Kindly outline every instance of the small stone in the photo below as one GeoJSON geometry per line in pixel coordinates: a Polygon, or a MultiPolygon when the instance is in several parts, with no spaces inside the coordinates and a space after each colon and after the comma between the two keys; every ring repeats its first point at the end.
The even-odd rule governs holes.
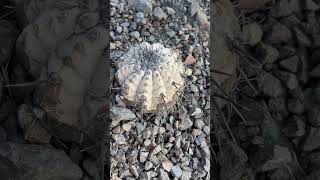
{"type": "Polygon", "coordinates": [[[294,27],[294,30],[295,36],[297,40],[300,45],[308,47],[311,46],[312,42],[311,44],[311,41],[308,36],[304,34],[304,32],[300,30],[300,29],[296,27],[295,29],[294,27]]]}
{"type": "Polygon", "coordinates": [[[182,119],[180,124],[179,127],[180,130],[186,130],[190,128],[193,124],[193,123],[190,118],[191,117],[187,117],[183,119],[182,119]]]}
{"type": "Polygon", "coordinates": [[[310,109],[307,114],[308,118],[308,122],[312,125],[315,126],[320,126],[320,108],[316,107],[314,107],[310,109]]]}
{"type": "Polygon", "coordinates": [[[192,85],[191,83],[190,88],[193,93],[195,93],[199,92],[199,90],[197,86],[193,84],[192,85]]]}
{"type": "Polygon", "coordinates": [[[166,10],[168,14],[173,15],[176,13],[175,10],[170,7],[166,7],[166,10]]]}
{"type": "Polygon", "coordinates": [[[187,57],[184,62],[184,64],[189,65],[193,64],[197,61],[196,60],[192,55],[191,52],[187,57]]]}
{"type": "Polygon", "coordinates": [[[150,155],[151,156],[153,156],[157,154],[162,150],[161,145],[157,145],[152,151],[150,155]]]}
{"type": "Polygon", "coordinates": [[[292,38],[292,34],[290,30],[287,27],[280,23],[276,23],[276,24],[272,26],[271,32],[267,35],[267,41],[271,43],[272,44],[276,44],[285,43],[289,42],[292,38]]]}
{"type": "Polygon", "coordinates": [[[179,178],[182,176],[182,171],[179,165],[176,165],[172,167],[171,172],[171,173],[174,177],[179,178]]]}
{"type": "Polygon", "coordinates": [[[286,136],[291,138],[294,137],[300,137],[304,135],[305,133],[305,124],[303,120],[298,116],[294,115],[295,116],[290,117],[285,125],[285,126],[282,130],[282,131],[286,136]]]}
{"type": "Polygon", "coordinates": [[[140,24],[138,25],[142,25],[146,24],[146,20],[144,16],[144,13],[140,12],[136,13],[134,17],[135,23],[140,24]]]}
{"type": "Polygon", "coordinates": [[[285,91],[282,84],[280,80],[275,77],[271,74],[270,73],[266,73],[263,78],[262,85],[263,93],[271,97],[280,97],[284,95],[285,93],[285,91]]]}
{"type": "Polygon", "coordinates": [[[317,11],[319,9],[319,5],[312,0],[306,0],[305,3],[305,9],[308,10],[313,11],[317,11]]]}
{"type": "Polygon", "coordinates": [[[202,128],[206,125],[205,124],[202,120],[198,119],[196,119],[195,123],[195,127],[201,130],[202,129],[204,129],[202,128]]]}
{"type": "Polygon", "coordinates": [[[155,19],[161,20],[165,20],[167,18],[167,14],[164,12],[162,8],[158,7],[156,7],[153,12],[153,16],[157,18],[155,19]]]}
{"type": "Polygon", "coordinates": [[[140,33],[138,31],[134,31],[130,33],[130,36],[138,40],[140,37],[140,33]]]}
{"type": "Polygon", "coordinates": [[[153,164],[149,161],[148,160],[145,164],[145,170],[147,170],[147,171],[151,169],[153,166],[153,164]]]}
{"type": "Polygon", "coordinates": [[[295,74],[293,73],[288,72],[284,71],[277,71],[273,74],[275,74],[277,78],[278,77],[283,84],[285,84],[285,85],[289,90],[293,90],[297,88],[299,84],[298,80],[295,74]]]}
{"type": "Polygon", "coordinates": [[[279,62],[281,63],[279,63],[281,67],[291,72],[296,73],[298,69],[299,65],[299,57],[297,56],[292,56],[292,57],[285,59],[281,61],[279,62]]]}
{"type": "Polygon", "coordinates": [[[142,123],[137,122],[136,125],[137,133],[140,134],[144,131],[145,127],[146,126],[142,123]]]}
{"type": "Polygon", "coordinates": [[[114,141],[116,143],[120,145],[125,144],[127,144],[126,138],[121,134],[112,134],[112,138],[114,141]]]}
{"type": "Polygon", "coordinates": [[[110,49],[112,50],[116,49],[116,44],[111,42],[110,43],[110,49]]]}
{"type": "Polygon", "coordinates": [[[170,172],[173,166],[172,162],[170,160],[166,160],[162,162],[162,166],[165,171],[170,172]]]}
{"type": "Polygon", "coordinates": [[[311,77],[316,78],[320,78],[320,64],[319,64],[311,70],[310,75],[311,77]]]}
{"type": "Polygon", "coordinates": [[[160,169],[160,180],[170,180],[168,173],[166,172],[162,169],[160,169]]]}
{"type": "Polygon", "coordinates": [[[167,31],[166,33],[170,38],[174,38],[176,36],[176,32],[172,30],[167,31]]]}
{"type": "Polygon", "coordinates": [[[279,57],[279,53],[277,49],[272,46],[266,44],[260,43],[262,44],[257,47],[258,51],[262,56],[263,58],[263,62],[264,64],[269,63],[274,63],[278,58],[279,57]]]}
{"type": "Polygon", "coordinates": [[[248,24],[243,26],[243,35],[244,41],[245,41],[250,44],[248,45],[254,46],[261,41],[263,34],[263,32],[260,26],[256,23],[250,23],[248,24]]]}
{"type": "Polygon", "coordinates": [[[127,132],[131,130],[131,124],[127,123],[122,125],[122,129],[127,132]]]}
{"type": "Polygon", "coordinates": [[[144,163],[146,161],[149,154],[149,152],[145,151],[140,151],[139,157],[139,161],[142,163],[144,163]]]}
{"type": "Polygon", "coordinates": [[[181,178],[181,180],[190,180],[192,176],[192,172],[190,171],[183,171],[181,178]]]}
{"type": "Polygon", "coordinates": [[[320,140],[319,142],[320,134],[320,128],[311,127],[309,131],[309,133],[304,142],[302,148],[305,151],[311,151],[316,149],[320,147],[320,140]]]}
{"type": "Polygon", "coordinates": [[[149,139],[152,133],[150,129],[148,128],[147,128],[143,131],[142,135],[143,139],[149,139]]]}
{"type": "Polygon", "coordinates": [[[296,99],[289,99],[288,102],[288,111],[294,114],[296,114],[301,115],[304,111],[304,106],[303,101],[300,100],[300,99],[294,98],[296,99]]]}
{"type": "Polygon", "coordinates": [[[117,26],[116,31],[117,33],[121,34],[123,29],[121,26],[117,26]]]}
{"type": "Polygon", "coordinates": [[[117,124],[121,121],[128,121],[132,120],[136,118],[136,115],[130,110],[126,108],[121,107],[117,107],[113,106],[110,109],[110,114],[112,121],[112,123],[111,127],[113,127],[117,126],[117,124]]]}
{"type": "Polygon", "coordinates": [[[291,8],[288,0],[281,0],[277,1],[276,5],[271,9],[270,14],[272,17],[279,18],[287,16],[291,14],[293,9],[291,8]]]}
{"type": "Polygon", "coordinates": [[[139,177],[139,173],[136,166],[132,165],[130,167],[130,171],[135,177],[139,177]]]}
{"type": "Polygon", "coordinates": [[[191,76],[192,74],[192,69],[188,68],[185,70],[186,77],[187,76],[191,76]]]}

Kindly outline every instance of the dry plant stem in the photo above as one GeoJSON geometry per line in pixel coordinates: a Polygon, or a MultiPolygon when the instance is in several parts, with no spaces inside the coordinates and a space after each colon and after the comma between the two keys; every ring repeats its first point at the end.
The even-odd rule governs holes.
{"type": "Polygon", "coordinates": [[[235,144],[237,144],[236,140],[230,128],[229,124],[228,124],[224,115],[222,111],[220,106],[218,104],[214,96],[213,99],[213,103],[215,108],[218,112],[218,116],[224,123],[227,129],[228,130],[231,137],[235,144]]]}

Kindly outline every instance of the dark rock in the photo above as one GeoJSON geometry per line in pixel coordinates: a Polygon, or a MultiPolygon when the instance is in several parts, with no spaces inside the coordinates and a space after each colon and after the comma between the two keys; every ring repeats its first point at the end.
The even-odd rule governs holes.
{"type": "Polygon", "coordinates": [[[258,45],[257,50],[258,54],[260,54],[261,55],[263,64],[268,63],[273,63],[277,60],[279,56],[279,52],[278,51],[275,47],[265,44],[261,43],[262,44],[258,45]]]}
{"type": "Polygon", "coordinates": [[[297,56],[292,56],[292,57],[282,60],[281,60],[279,64],[281,65],[279,66],[289,71],[294,73],[297,72],[299,65],[299,57],[297,56]]]}
{"type": "Polygon", "coordinates": [[[73,180],[80,180],[82,176],[82,171],[77,165],[73,163],[63,151],[52,148],[52,147],[37,145],[19,144],[10,142],[0,143],[0,155],[6,157],[13,164],[21,170],[21,175],[18,177],[21,179],[44,180],[60,180],[64,179],[73,180]]]}
{"type": "Polygon", "coordinates": [[[295,74],[283,71],[275,71],[274,73],[277,78],[279,78],[279,79],[289,90],[293,90],[297,88],[299,84],[299,83],[295,74]]]}
{"type": "Polygon", "coordinates": [[[248,158],[245,152],[237,145],[233,143],[230,143],[226,145],[225,144],[223,148],[222,146],[223,152],[220,154],[223,155],[219,157],[222,164],[221,163],[220,178],[223,179],[237,179],[241,178],[247,168],[247,164],[248,158]]]}
{"type": "Polygon", "coordinates": [[[299,99],[289,99],[288,102],[288,109],[290,113],[291,111],[291,113],[300,115],[304,113],[304,102],[299,99]]]}
{"type": "Polygon", "coordinates": [[[290,15],[292,12],[292,10],[290,6],[289,5],[289,1],[287,0],[280,0],[276,3],[275,7],[272,8],[270,13],[271,15],[272,16],[276,18],[284,17],[290,15]]]}
{"type": "Polygon", "coordinates": [[[279,58],[282,59],[288,58],[295,55],[296,51],[297,50],[293,47],[288,45],[286,45],[279,48],[279,58]]]}
{"type": "Polygon", "coordinates": [[[320,64],[319,64],[311,70],[310,75],[311,77],[316,78],[320,78],[320,64]]]}
{"type": "Polygon", "coordinates": [[[285,95],[285,91],[283,86],[279,79],[276,78],[276,77],[269,73],[265,73],[262,80],[261,84],[263,93],[268,96],[271,97],[280,97],[285,95]]]}
{"type": "Polygon", "coordinates": [[[294,28],[295,36],[297,40],[299,45],[308,47],[311,46],[312,43],[311,42],[310,38],[302,31],[298,28],[294,28]]]}
{"type": "Polygon", "coordinates": [[[280,23],[276,23],[276,24],[272,26],[271,32],[268,33],[266,38],[267,42],[271,42],[269,43],[274,44],[288,43],[292,38],[292,34],[290,30],[284,25],[280,23]]]}
{"type": "Polygon", "coordinates": [[[306,130],[305,129],[305,124],[303,120],[298,116],[292,116],[291,118],[290,116],[287,122],[282,130],[282,131],[286,136],[291,138],[294,137],[300,137],[304,135],[306,130]]]}
{"type": "Polygon", "coordinates": [[[319,142],[320,134],[320,128],[312,127],[311,127],[308,133],[308,135],[305,140],[302,147],[302,150],[307,151],[311,151],[316,149],[320,147],[320,140],[319,142]]]}
{"type": "Polygon", "coordinates": [[[70,149],[68,154],[69,154],[70,159],[75,163],[77,164],[81,164],[80,163],[83,158],[83,153],[81,151],[80,147],[78,146],[79,145],[73,144],[70,149]]]}
{"type": "Polygon", "coordinates": [[[19,106],[18,113],[18,118],[20,126],[24,131],[24,135],[25,139],[26,140],[33,143],[42,143],[47,144],[49,143],[51,139],[51,135],[46,129],[42,127],[41,122],[41,118],[43,119],[45,118],[45,114],[42,110],[23,104],[19,106]]]}
{"type": "Polygon", "coordinates": [[[320,108],[318,107],[314,107],[310,109],[307,114],[308,118],[307,119],[309,123],[313,126],[320,126],[320,108]]]}
{"type": "Polygon", "coordinates": [[[83,166],[83,167],[88,174],[92,179],[101,179],[100,174],[98,167],[98,165],[96,161],[89,159],[85,159],[82,164],[83,166]]]}
{"type": "Polygon", "coordinates": [[[315,170],[315,171],[311,173],[302,179],[303,180],[318,180],[320,176],[320,170],[315,170]]]}
{"type": "Polygon", "coordinates": [[[314,171],[319,169],[320,167],[320,152],[316,151],[317,152],[313,152],[309,154],[305,157],[304,158],[307,162],[308,166],[308,170],[310,171],[314,171]]]}

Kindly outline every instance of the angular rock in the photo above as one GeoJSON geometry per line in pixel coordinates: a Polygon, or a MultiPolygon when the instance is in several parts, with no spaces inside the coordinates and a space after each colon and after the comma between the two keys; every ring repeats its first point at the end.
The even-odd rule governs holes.
{"type": "Polygon", "coordinates": [[[314,107],[310,109],[307,113],[307,117],[308,117],[307,119],[309,123],[313,126],[320,126],[320,108],[318,107],[314,107]]]}
{"type": "Polygon", "coordinates": [[[304,151],[311,151],[320,147],[320,140],[319,142],[320,134],[320,128],[312,127],[311,127],[308,133],[308,135],[305,140],[303,144],[302,149],[304,151]]]}
{"type": "Polygon", "coordinates": [[[292,56],[292,57],[282,60],[279,62],[280,66],[281,67],[293,73],[296,73],[298,69],[299,65],[299,57],[297,56],[292,56]]]}
{"type": "Polygon", "coordinates": [[[170,172],[173,166],[172,162],[170,160],[166,160],[162,162],[162,167],[165,171],[170,172]]]}
{"type": "Polygon", "coordinates": [[[19,144],[10,142],[0,143],[0,155],[6,157],[14,165],[19,168],[21,173],[19,177],[20,179],[45,180],[59,180],[63,179],[74,180],[80,180],[82,177],[82,172],[80,168],[70,160],[68,156],[62,151],[47,146],[26,144],[19,144]]]}
{"type": "Polygon", "coordinates": [[[311,77],[316,78],[320,78],[320,64],[319,64],[311,70],[310,75],[311,77]]]}
{"type": "Polygon", "coordinates": [[[117,125],[118,123],[122,121],[128,121],[132,120],[136,118],[136,115],[130,110],[126,108],[121,107],[111,106],[110,111],[110,116],[112,120],[112,127],[118,126],[117,125]]]}
{"type": "Polygon", "coordinates": [[[162,169],[160,169],[159,179],[162,180],[170,180],[168,173],[166,172],[162,169]]]}
{"type": "Polygon", "coordinates": [[[301,100],[296,98],[294,99],[289,99],[288,102],[288,111],[294,114],[302,115],[300,114],[304,113],[304,104],[302,103],[305,103],[301,100]]]}
{"type": "Polygon", "coordinates": [[[295,74],[284,71],[278,71],[274,72],[275,76],[290,90],[293,90],[297,88],[299,84],[298,80],[295,74]]]}
{"type": "Polygon", "coordinates": [[[171,173],[174,177],[179,178],[182,176],[182,171],[179,165],[176,165],[172,167],[171,172],[171,173]]]}
{"type": "Polygon", "coordinates": [[[298,116],[293,116],[291,117],[290,117],[282,130],[282,131],[286,136],[291,138],[294,137],[300,137],[304,135],[306,131],[306,129],[305,131],[306,126],[303,120],[298,116]]]}
{"type": "Polygon", "coordinates": [[[272,46],[265,44],[261,43],[257,48],[257,49],[259,53],[260,54],[261,54],[263,61],[262,59],[263,64],[269,63],[273,63],[278,59],[279,55],[279,53],[277,49],[272,46]]]}
{"type": "Polygon", "coordinates": [[[245,152],[237,145],[233,143],[231,143],[227,145],[224,145],[223,149],[222,156],[223,157],[219,156],[221,164],[220,177],[222,179],[238,179],[242,176],[245,171],[246,167],[247,169],[247,164],[248,158],[245,152]]]}
{"type": "Polygon", "coordinates": [[[269,73],[265,73],[262,80],[261,84],[263,93],[270,97],[280,97],[284,95],[285,93],[284,87],[283,86],[280,80],[276,78],[276,77],[269,73]]]}
{"type": "Polygon", "coordinates": [[[284,25],[280,23],[276,23],[276,24],[272,26],[271,32],[268,33],[266,38],[267,42],[271,42],[269,43],[273,44],[288,43],[292,38],[292,34],[290,30],[284,25]]]}
{"type": "Polygon", "coordinates": [[[248,24],[243,26],[243,31],[242,29],[243,37],[245,42],[249,43],[249,45],[254,46],[261,41],[263,34],[263,32],[260,26],[256,23],[250,23],[248,24]]]}
{"type": "Polygon", "coordinates": [[[45,128],[43,128],[40,121],[43,121],[45,113],[43,112],[39,109],[22,104],[19,108],[18,111],[18,117],[19,123],[21,127],[24,131],[24,139],[33,143],[42,143],[47,144],[49,143],[52,136],[51,135],[45,128]],[[36,114],[35,112],[40,112],[36,114]]]}
{"type": "Polygon", "coordinates": [[[100,174],[98,167],[99,164],[95,161],[90,159],[85,159],[82,164],[84,169],[85,169],[85,171],[89,174],[92,179],[101,179],[100,174]]]}
{"type": "Polygon", "coordinates": [[[167,15],[162,8],[158,7],[156,7],[153,11],[153,16],[158,20],[165,20],[167,17],[167,15]]]}
{"type": "Polygon", "coordinates": [[[289,4],[289,1],[287,0],[280,0],[276,3],[275,7],[272,8],[270,13],[272,17],[279,18],[284,17],[290,15],[292,12],[292,10],[289,4]]]}

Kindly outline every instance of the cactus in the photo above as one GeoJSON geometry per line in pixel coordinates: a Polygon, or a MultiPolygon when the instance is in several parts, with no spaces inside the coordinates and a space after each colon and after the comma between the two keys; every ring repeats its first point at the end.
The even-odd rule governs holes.
{"type": "Polygon", "coordinates": [[[182,75],[184,68],[183,63],[178,58],[178,54],[170,49],[166,48],[161,44],[157,43],[151,45],[145,42],[143,43],[132,47],[125,55],[121,57],[117,64],[118,68],[116,75],[117,80],[122,89],[122,94],[124,98],[128,103],[128,104],[136,106],[144,112],[155,112],[161,110],[164,105],[168,105],[169,109],[174,105],[177,92],[182,89],[184,82],[182,75]]]}

